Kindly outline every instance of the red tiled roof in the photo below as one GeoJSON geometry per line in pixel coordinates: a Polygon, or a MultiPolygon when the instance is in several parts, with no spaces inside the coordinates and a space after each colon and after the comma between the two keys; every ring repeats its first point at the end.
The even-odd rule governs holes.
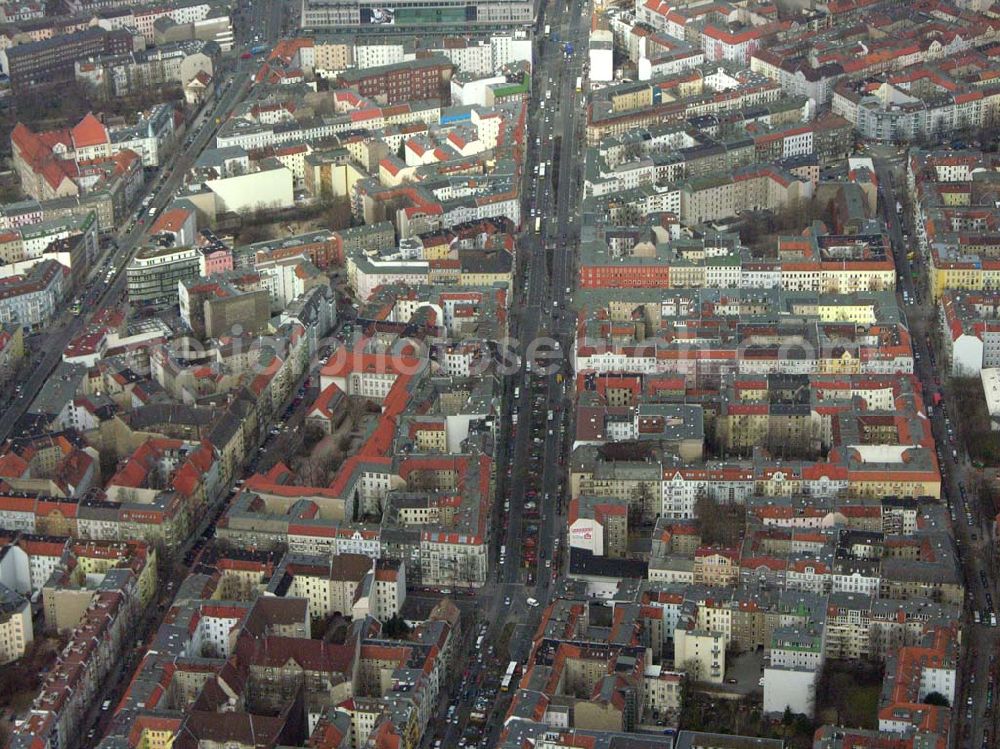
{"type": "Polygon", "coordinates": [[[11,140],[15,149],[34,172],[43,176],[53,189],[57,189],[65,179],[70,179],[77,174],[76,164],[72,160],[56,158],[52,150],[53,145],[60,143],[69,146],[69,136],[65,132],[37,134],[19,122],[11,133],[11,140]]]}
{"type": "Polygon", "coordinates": [[[188,210],[180,208],[173,208],[162,213],[150,230],[151,234],[166,232],[176,233],[182,228],[184,223],[188,218],[190,214],[188,210]]]}
{"type": "Polygon", "coordinates": [[[71,136],[75,148],[82,148],[109,143],[109,137],[105,127],[92,113],[88,112],[80,122],[71,129],[71,136]]]}

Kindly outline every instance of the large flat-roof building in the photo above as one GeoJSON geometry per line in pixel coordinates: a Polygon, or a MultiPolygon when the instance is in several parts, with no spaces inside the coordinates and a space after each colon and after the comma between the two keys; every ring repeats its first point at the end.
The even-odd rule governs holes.
{"type": "Polygon", "coordinates": [[[435,0],[431,3],[417,0],[398,0],[390,5],[377,0],[302,0],[301,26],[306,29],[353,28],[384,33],[404,28],[410,30],[417,28],[438,31],[453,29],[467,32],[470,27],[489,28],[506,28],[528,26],[533,23],[533,3],[529,0],[487,0],[483,2],[468,0],[435,0]]]}
{"type": "Polygon", "coordinates": [[[59,35],[51,38],[16,45],[0,53],[0,65],[9,76],[14,90],[19,91],[56,86],[73,81],[75,76],[75,62],[80,59],[106,54],[123,54],[131,51],[132,43],[131,34],[124,30],[108,31],[97,27],[75,33],[59,35]]]}

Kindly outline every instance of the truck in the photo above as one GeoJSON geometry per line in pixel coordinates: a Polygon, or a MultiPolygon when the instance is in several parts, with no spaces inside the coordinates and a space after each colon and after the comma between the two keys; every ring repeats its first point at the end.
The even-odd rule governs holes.
{"type": "Polygon", "coordinates": [[[582,90],[582,76],[578,76],[576,80],[576,92],[581,94],[582,90]]]}
{"type": "Polygon", "coordinates": [[[554,413],[552,409],[549,409],[547,415],[547,421],[551,422],[552,421],[554,417],[554,413]]]}
{"type": "Polygon", "coordinates": [[[535,222],[535,231],[536,235],[541,233],[541,229],[540,222],[541,221],[540,217],[536,217],[535,222]]]}
{"type": "Polygon", "coordinates": [[[566,57],[569,57],[573,55],[574,48],[572,43],[567,42],[564,48],[566,57]]]}
{"type": "Polygon", "coordinates": [[[544,33],[546,37],[550,36],[551,32],[551,25],[547,23],[544,27],[544,33]]]}
{"type": "Polygon", "coordinates": [[[255,56],[263,53],[268,50],[268,46],[265,44],[259,44],[250,48],[250,53],[255,56]]]}

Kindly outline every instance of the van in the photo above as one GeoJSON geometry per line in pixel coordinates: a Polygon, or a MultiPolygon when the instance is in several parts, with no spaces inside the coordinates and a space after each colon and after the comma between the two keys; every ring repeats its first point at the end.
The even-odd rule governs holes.
{"type": "Polygon", "coordinates": [[[506,549],[505,545],[502,545],[500,549],[500,556],[501,558],[505,557],[506,553],[506,549]]]}
{"type": "Polygon", "coordinates": [[[535,599],[531,597],[530,597],[526,599],[526,603],[531,607],[537,607],[539,606],[539,602],[535,599]]]}

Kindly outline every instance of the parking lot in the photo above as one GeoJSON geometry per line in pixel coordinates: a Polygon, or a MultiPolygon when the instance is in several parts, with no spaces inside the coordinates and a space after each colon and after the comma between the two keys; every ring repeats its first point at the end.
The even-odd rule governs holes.
{"type": "Polygon", "coordinates": [[[729,692],[735,692],[741,695],[749,694],[755,691],[761,692],[760,680],[763,676],[764,656],[762,651],[755,650],[739,654],[735,658],[727,660],[724,689],[729,692]]]}

